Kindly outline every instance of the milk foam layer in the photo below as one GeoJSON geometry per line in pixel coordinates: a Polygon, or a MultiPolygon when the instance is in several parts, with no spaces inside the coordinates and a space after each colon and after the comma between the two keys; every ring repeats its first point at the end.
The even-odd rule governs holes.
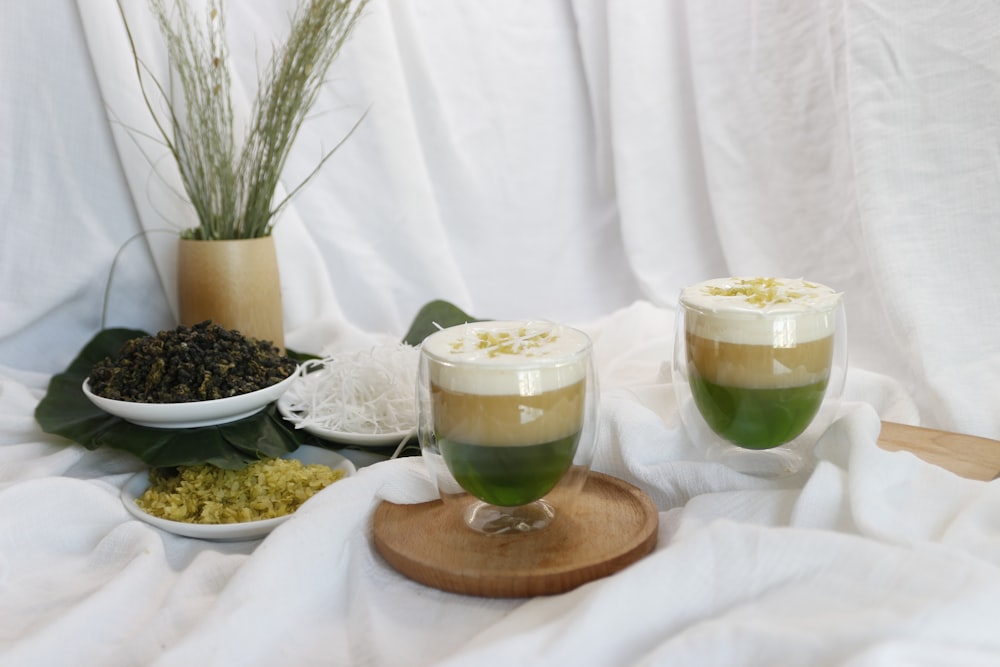
{"type": "Polygon", "coordinates": [[[581,331],[554,323],[531,321],[488,321],[463,324],[436,332],[425,339],[421,346],[428,363],[431,383],[446,391],[485,395],[536,395],[568,386],[583,380],[586,375],[590,339],[581,331]]]}
{"type": "Polygon", "coordinates": [[[799,279],[753,278],[724,278],[710,280],[684,288],[680,298],[681,304],[687,308],[686,325],[688,333],[704,338],[731,343],[787,347],[831,336],[836,329],[836,312],[842,298],[841,294],[826,286],[799,279]]]}

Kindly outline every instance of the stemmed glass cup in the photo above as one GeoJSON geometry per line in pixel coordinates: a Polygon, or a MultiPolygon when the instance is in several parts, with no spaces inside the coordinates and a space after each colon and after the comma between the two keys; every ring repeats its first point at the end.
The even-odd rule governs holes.
{"type": "Polygon", "coordinates": [[[810,463],[812,447],[834,418],[845,381],[847,362],[846,322],[842,295],[825,286],[800,279],[755,278],[714,279],[685,288],[680,294],[680,307],[676,321],[672,372],[681,420],[694,442],[704,448],[710,460],[720,461],[741,472],[767,477],[791,475],[810,463]]]}
{"type": "Polygon", "coordinates": [[[572,511],[573,500],[580,492],[591,464],[595,444],[598,394],[590,340],[582,331],[558,324],[534,321],[484,321],[455,326],[434,333],[422,342],[417,385],[418,433],[423,457],[445,503],[455,506],[469,527],[482,533],[527,532],[547,527],[559,515],[572,511]]]}

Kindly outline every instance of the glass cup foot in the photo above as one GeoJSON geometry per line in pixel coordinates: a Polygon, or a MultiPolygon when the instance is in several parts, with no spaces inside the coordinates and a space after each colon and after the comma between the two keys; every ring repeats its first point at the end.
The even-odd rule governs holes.
{"type": "Polygon", "coordinates": [[[472,503],[464,512],[465,523],[472,529],[485,534],[524,533],[540,530],[548,526],[555,519],[555,509],[543,499],[525,505],[509,507],[496,506],[480,501],[472,503]]]}
{"type": "Polygon", "coordinates": [[[762,450],[754,450],[742,448],[734,445],[719,445],[711,448],[707,455],[708,459],[721,463],[738,472],[763,478],[779,478],[794,475],[805,468],[807,462],[801,451],[791,447],[783,446],[762,450]]]}

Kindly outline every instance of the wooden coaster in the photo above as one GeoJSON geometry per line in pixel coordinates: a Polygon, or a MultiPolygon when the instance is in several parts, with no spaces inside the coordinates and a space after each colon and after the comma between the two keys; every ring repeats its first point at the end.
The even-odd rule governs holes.
{"type": "Polygon", "coordinates": [[[562,593],[585,583],[615,573],[640,559],[655,548],[658,525],[658,512],[648,495],[626,481],[591,471],[572,511],[557,515],[551,525],[537,532],[513,534],[483,535],[464,525],[460,509],[439,500],[421,504],[399,505],[383,501],[376,509],[373,520],[373,535],[376,548],[391,566],[409,578],[432,587],[452,592],[489,597],[524,597],[562,593]]]}

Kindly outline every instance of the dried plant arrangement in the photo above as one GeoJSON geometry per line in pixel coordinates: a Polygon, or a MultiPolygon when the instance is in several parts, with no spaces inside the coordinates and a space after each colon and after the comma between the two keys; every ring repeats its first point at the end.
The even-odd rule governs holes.
{"type": "Polygon", "coordinates": [[[222,0],[207,0],[204,15],[192,9],[185,0],[148,0],[167,48],[171,76],[166,82],[158,80],[141,60],[120,0],[118,7],[125,25],[143,100],[167,149],[176,162],[187,198],[197,214],[198,226],[184,231],[181,238],[204,240],[246,239],[270,236],[279,213],[359,126],[363,115],[334,147],[325,153],[313,170],[280,201],[275,201],[282,172],[297,135],[320,91],[328,70],[361,17],[368,0],[299,0],[286,41],[277,47],[258,79],[258,88],[244,136],[237,136],[231,96],[231,76],[222,0]]]}

